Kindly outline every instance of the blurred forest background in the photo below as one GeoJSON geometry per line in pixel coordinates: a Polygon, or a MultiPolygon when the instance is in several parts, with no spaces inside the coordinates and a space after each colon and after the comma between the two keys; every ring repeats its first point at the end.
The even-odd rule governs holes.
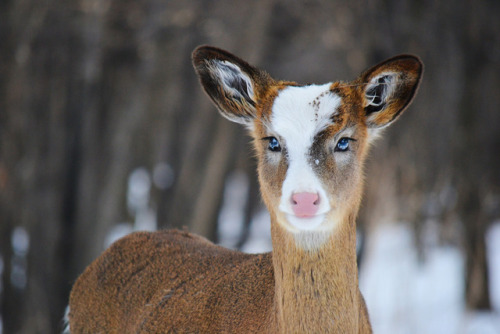
{"type": "Polygon", "coordinates": [[[466,254],[463,293],[468,309],[491,309],[485,241],[485,232],[500,214],[500,2],[495,0],[431,1],[427,0],[317,1],[258,0],[254,1],[166,0],[2,0],[0,6],[0,310],[3,333],[58,333],[70,289],[78,274],[104,249],[109,232],[127,222],[141,221],[149,228],[185,227],[214,240],[227,176],[243,172],[249,179],[243,215],[247,225],[261,208],[251,149],[244,129],[221,118],[200,88],[191,65],[190,53],[199,44],[209,44],[224,48],[268,71],[273,77],[306,83],[353,79],[364,69],[400,52],[420,55],[426,67],[422,86],[412,106],[375,146],[366,170],[367,180],[364,204],[358,222],[368,241],[372,230],[382,222],[409,221],[421,262],[426,260],[425,232],[430,223],[439,243],[458,246],[466,254]]]}

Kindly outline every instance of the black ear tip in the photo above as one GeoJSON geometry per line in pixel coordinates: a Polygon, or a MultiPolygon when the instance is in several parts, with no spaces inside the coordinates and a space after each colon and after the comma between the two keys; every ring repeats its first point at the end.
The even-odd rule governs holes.
{"type": "Polygon", "coordinates": [[[424,64],[420,57],[419,57],[415,55],[409,55],[413,61],[417,64],[418,67],[420,72],[423,72],[424,66],[424,64]]]}
{"type": "Polygon", "coordinates": [[[198,64],[203,61],[215,59],[220,60],[232,60],[236,59],[241,62],[245,62],[238,58],[227,51],[213,46],[205,45],[200,45],[193,50],[192,55],[192,59],[194,64],[198,64]]]}
{"type": "Polygon", "coordinates": [[[373,77],[385,71],[405,72],[415,79],[418,83],[421,79],[423,73],[424,67],[422,60],[418,56],[411,54],[400,54],[385,60],[363,72],[361,76],[363,82],[367,82],[373,77]]]}
{"type": "Polygon", "coordinates": [[[412,54],[400,54],[389,59],[385,62],[398,62],[398,61],[410,64],[414,64],[414,66],[416,66],[423,67],[423,63],[420,57],[416,55],[412,54]]]}
{"type": "Polygon", "coordinates": [[[414,70],[416,72],[420,74],[423,72],[424,66],[423,62],[419,56],[411,54],[401,54],[391,59],[398,60],[399,60],[408,64],[407,66],[414,70]]]}
{"type": "Polygon", "coordinates": [[[212,53],[220,52],[220,49],[217,48],[212,46],[206,45],[200,45],[193,50],[192,55],[194,57],[200,56],[203,55],[208,55],[212,53]]]}
{"type": "Polygon", "coordinates": [[[410,54],[404,54],[399,56],[404,64],[403,66],[406,70],[407,72],[412,73],[413,73],[413,77],[416,82],[416,86],[415,89],[417,89],[422,79],[423,74],[424,70],[424,65],[420,57],[410,54]]]}
{"type": "Polygon", "coordinates": [[[225,50],[215,47],[207,45],[201,45],[194,49],[192,53],[192,61],[193,65],[197,72],[202,71],[206,68],[206,63],[213,60],[222,61],[222,62],[227,61],[237,65],[244,72],[254,78],[261,76],[263,72],[252,66],[242,59],[225,50]]]}
{"type": "Polygon", "coordinates": [[[397,55],[392,58],[390,58],[394,60],[398,59],[407,60],[411,60],[419,63],[423,63],[422,62],[419,56],[412,54],[400,54],[398,55],[397,55]]]}
{"type": "Polygon", "coordinates": [[[204,61],[204,60],[209,58],[209,54],[214,51],[215,48],[207,45],[200,45],[194,49],[191,56],[192,56],[192,61],[195,66],[198,65],[204,61]]]}

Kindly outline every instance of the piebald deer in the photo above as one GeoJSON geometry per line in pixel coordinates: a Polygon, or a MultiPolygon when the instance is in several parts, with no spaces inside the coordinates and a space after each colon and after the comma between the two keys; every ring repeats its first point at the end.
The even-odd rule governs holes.
{"type": "Polygon", "coordinates": [[[216,246],[202,237],[179,231],[138,232],[125,237],[115,243],[88,267],[76,282],[71,293],[69,318],[71,333],[372,333],[365,302],[358,288],[358,273],[356,263],[356,234],[355,221],[361,200],[363,181],[363,167],[369,145],[381,130],[395,120],[410,103],[419,85],[423,68],[421,61],[415,56],[399,55],[371,68],[350,83],[336,82],[320,85],[300,85],[293,82],[273,80],[269,75],[226,51],[203,45],[193,52],[193,65],[204,89],[224,117],[246,126],[252,134],[258,161],[258,173],[262,196],[270,212],[273,252],[264,254],[250,255],[216,246]]]}

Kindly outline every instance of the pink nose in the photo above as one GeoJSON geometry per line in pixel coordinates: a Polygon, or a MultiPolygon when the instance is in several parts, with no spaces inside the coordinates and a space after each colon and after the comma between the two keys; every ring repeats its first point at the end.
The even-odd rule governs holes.
{"type": "Polygon", "coordinates": [[[292,205],[293,211],[297,217],[311,217],[315,215],[318,210],[319,206],[319,197],[317,193],[302,192],[300,193],[296,193],[292,195],[292,205]]]}

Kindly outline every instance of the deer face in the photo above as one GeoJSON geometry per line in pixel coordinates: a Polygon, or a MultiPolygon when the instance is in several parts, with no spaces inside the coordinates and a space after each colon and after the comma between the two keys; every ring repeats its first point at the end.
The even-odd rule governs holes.
{"type": "Polygon", "coordinates": [[[390,59],[368,70],[353,82],[347,84],[339,82],[317,85],[300,86],[294,83],[273,80],[266,73],[251,66],[242,60],[222,50],[209,47],[200,47],[193,54],[193,62],[203,86],[223,116],[233,121],[244,124],[250,129],[253,136],[259,162],[259,178],[264,201],[279,224],[292,233],[331,231],[350,214],[356,213],[361,199],[362,169],[368,145],[380,130],[395,120],[410,102],[417,88],[423,68],[418,58],[411,56],[401,56],[390,59]]]}
{"type": "Polygon", "coordinates": [[[336,221],[347,212],[347,208],[353,201],[361,184],[360,169],[363,149],[366,139],[366,125],[358,120],[357,113],[347,112],[343,106],[342,98],[334,89],[333,84],[302,86],[285,86],[279,90],[267,109],[263,108],[253,123],[255,142],[259,159],[259,172],[262,190],[266,203],[277,216],[280,223],[292,232],[325,230],[333,228],[336,221]]]}

